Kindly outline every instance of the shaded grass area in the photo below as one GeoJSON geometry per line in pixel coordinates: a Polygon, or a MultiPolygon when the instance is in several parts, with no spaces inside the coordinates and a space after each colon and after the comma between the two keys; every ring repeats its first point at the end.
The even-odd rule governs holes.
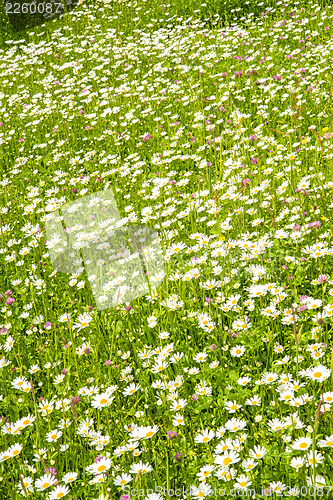
{"type": "MultiPolygon", "coordinates": [[[[21,498],[19,473],[36,486],[30,498],[46,498],[47,491],[38,492],[45,464],[34,461],[33,451],[43,454],[46,467],[53,466],[59,478],[74,471],[80,475],[67,497],[75,500],[120,499],[122,480],[138,488],[190,484],[219,486],[226,491],[245,484],[271,492],[281,482],[289,490],[314,482],[333,484],[332,456],[333,412],[327,408],[332,399],[329,365],[333,369],[332,342],[332,237],[332,95],[331,91],[332,13],[321,13],[314,4],[294,12],[291,5],[278,13],[264,9],[261,23],[241,19],[244,12],[227,4],[140,2],[93,2],[83,15],[71,16],[10,36],[26,40],[3,53],[0,167],[8,171],[0,179],[2,202],[0,275],[5,277],[0,290],[1,312],[7,312],[0,330],[5,358],[0,360],[1,412],[19,429],[36,414],[34,426],[12,436],[1,427],[1,451],[19,451],[3,465],[0,499],[21,498]],[[54,275],[45,243],[44,225],[53,208],[104,188],[113,187],[121,215],[131,222],[150,223],[161,232],[167,259],[167,277],[160,289],[126,307],[97,313],[87,275],[54,275]],[[106,482],[94,485],[90,474],[101,454],[110,473],[106,482]],[[91,443],[75,426],[90,417],[103,437],[90,433],[91,443]],[[128,433],[133,421],[139,428],[140,449],[135,456],[128,433]],[[224,23],[234,23],[233,16],[249,27],[241,31],[224,29],[224,23]],[[59,400],[63,397],[72,425],[67,430],[59,400]],[[231,464],[230,482],[225,484],[219,465],[231,464]],[[111,384],[119,385],[112,407],[113,396],[103,390],[111,384]],[[43,408],[54,398],[56,407],[50,414],[43,408]],[[176,426],[178,437],[173,441],[168,434],[176,426]],[[314,468],[310,461],[315,453],[319,462],[314,468]],[[228,445],[232,458],[222,455],[228,445]],[[35,388],[33,396],[29,382],[32,376],[35,388]],[[319,399],[326,411],[321,418],[319,399]],[[176,451],[184,456],[178,463],[176,451]]],[[[260,3],[243,5],[250,10],[265,7],[260,3]]],[[[57,498],[53,489],[48,499],[57,498]]]]}
{"type": "MultiPolygon", "coordinates": [[[[150,22],[151,17],[157,18],[162,15],[161,24],[165,23],[164,15],[167,10],[177,17],[188,18],[194,15],[206,23],[208,28],[232,25],[233,22],[242,23],[249,14],[253,12],[253,19],[269,15],[274,16],[277,7],[282,4],[286,5],[290,10],[286,13],[286,17],[293,16],[292,10],[307,5],[306,0],[285,2],[273,0],[266,0],[265,2],[236,0],[190,0],[186,1],[180,0],[151,0],[147,10],[145,2],[139,1],[137,5],[142,4],[143,9],[140,13],[140,27],[150,22]]],[[[7,1],[3,0],[0,4],[0,47],[6,46],[6,41],[21,39],[27,41],[28,32],[32,29],[49,30],[57,29],[67,21],[66,12],[76,8],[67,6],[64,0],[58,0],[62,2],[61,15],[53,19],[45,20],[42,14],[37,12],[33,16],[22,13],[22,5],[30,5],[24,0],[18,0],[15,4],[21,4],[20,10],[21,14],[9,16],[5,13],[7,1]]],[[[124,23],[121,23],[122,29],[126,28],[127,33],[131,32],[136,26],[129,17],[129,9],[124,1],[123,4],[124,23]]],[[[87,0],[83,2],[97,12],[101,4],[98,0],[87,0]]],[[[118,12],[122,2],[105,2],[105,5],[116,13],[118,12]]],[[[331,5],[331,0],[318,0],[318,5],[324,8],[331,5]]],[[[47,0],[38,0],[37,4],[47,4],[47,0]]],[[[54,7],[52,12],[56,12],[54,7]]]]}

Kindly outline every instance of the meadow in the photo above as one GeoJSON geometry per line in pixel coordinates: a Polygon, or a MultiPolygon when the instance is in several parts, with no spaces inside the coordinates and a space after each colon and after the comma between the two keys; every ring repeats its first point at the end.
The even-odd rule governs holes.
{"type": "Polygon", "coordinates": [[[233,20],[240,7],[219,15],[217,5],[186,3],[192,15],[183,15],[164,1],[80,1],[76,9],[60,18],[6,40],[0,50],[0,389],[0,498],[96,500],[142,498],[149,500],[219,496],[230,498],[330,497],[333,486],[333,352],[332,347],[333,277],[332,255],[333,161],[332,90],[333,8],[314,2],[260,2],[233,20]],[[71,273],[59,272],[53,264],[47,228],[64,205],[112,189],[119,212],[118,227],[148,226],[159,233],[164,265],[163,272],[150,278],[149,293],[101,311],[92,292],[92,281],[83,265],[71,273]]]}

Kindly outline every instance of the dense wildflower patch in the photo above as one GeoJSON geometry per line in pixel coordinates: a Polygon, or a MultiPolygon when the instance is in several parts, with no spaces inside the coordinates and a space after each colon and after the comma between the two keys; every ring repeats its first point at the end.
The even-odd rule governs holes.
{"type": "Polygon", "coordinates": [[[82,1],[76,10],[47,29],[29,33],[31,42],[9,40],[1,55],[0,125],[1,161],[0,253],[1,307],[0,328],[1,498],[72,498],[106,500],[135,490],[151,500],[163,498],[160,493],[147,493],[148,489],[190,487],[193,498],[212,496],[214,488],[223,488],[225,495],[255,489],[259,495],[300,495],[301,486],[330,487],[333,483],[332,371],[333,367],[331,317],[333,313],[332,226],[332,91],[333,11],[310,4],[288,11],[288,5],[278,2],[275,9],[264,10],[260,20],[249,17],[232,26],[208,25],[200,19],[175,18],[166,8],[163,19],[140,25],[140,12],[145,3],[129,3],[128,7],[137,14],[127,25],[122,2],[114,12],[105,1],[93,10],[82,1]],[[159,232],[165,267],[144,296],[103,311],[97,309],[85,266],[67,275],[52,268],[45,226],[66,203],[112,188],[120,212],[119,226],[147,225],[159,232]]]}

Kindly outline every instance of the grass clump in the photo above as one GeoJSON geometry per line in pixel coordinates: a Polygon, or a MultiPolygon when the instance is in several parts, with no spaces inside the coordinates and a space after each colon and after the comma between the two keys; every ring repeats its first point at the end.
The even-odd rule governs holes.
{"type": "Polygon", "coordinates": [[[214,21],[201,10],[186,18],[169,6],[145,2],[103,2],[82,3],[68,15],[7,40],[1,52],[0,107],[1,172],[0,191],[1,361],[1,499],[50,498],[100,499],[139,495],[152,500],[175,495],[170,492],[183,487],[192,498],[210,497],[217,488],[228,497],[246,494],[276,497],[281,492],[295,496],[329,494],[332,483],[332,336],[331,317],[333,309],[332,232],[332,9],[313,3],[263,5],[260,13],[224,25],[218,15],[214,21]],[[68,275],[53,270],[46,234],[47,223],[63,205],[105,189],[113,189],[123,227],[146,224],[160,232],[165,271],[146,295],[111,309],[98,310],[92,294],[93,278],[82,269],[68,275]]]}

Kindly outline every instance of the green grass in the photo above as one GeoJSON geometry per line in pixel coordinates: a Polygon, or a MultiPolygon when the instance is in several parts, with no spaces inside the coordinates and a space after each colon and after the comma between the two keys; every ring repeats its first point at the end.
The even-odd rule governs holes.
{"type": "Polygon", "coordinates": [[[256,498],[277,497],[277,487],[295,496],[320,497],[322,490],[308,491],[309,484],[325,485],[324,497],[333,483],[332,448],[333,422],[331,409],[333,365],[331,315],[333,310],[332,233],[332,93],[333,9],[313,3],[232,4],[185,2],[169,4],[141,1],[133,2],[85,2],[67,16],[23,32],[7,31],[0,55],[0,169],[0,274],[1,314],[0,325],[2,357],[0,414],[4,417],[0,437],[0,499],[18,499],[25,495],[20,478],[25,478],[31,499],[56,498],[56,485],[38,491],[39,479],[52,466],[62,488],[64,475],[75,471],[79,476],[62,491],[75,500],[117,498],[133,489],[146,499],[148,489],[170,489],[200,487],[203,494],[192,488],[191,497],[209,496],[214,488],[223,489],[227,498],[241,498],[244,485],[256,490],[256,498]],[[112,189],[125,226],[148,224],[160,232],[166,276],[148,295],[103,311],[97,309],[86,270],[76,276],[54,272],[46,240],[46,221],[64,204],[107,188],[112,189]],[[107,471],[95,485],[91,465],[102,455],[107,471]],[[97,408],[94,402],[100,393],[111,405],[97,408]],[[8,448],[20,444],[18,455],[5,459],[8,448]],[[227,469],[220,469],[230,451],[235,452],[227,469]],[[91,423],[89,437],[82,430],[87,418],[91,423]],[[246,422],[234,431],[231,418],[246,422]],[[53,400],[50,414],[39,411],[53,400]],[[22,427],[22,421],[29,416],[33,425],[22,427]],[[169,440],[167,433],[176,429],[177,437],[169,440]],[[53,442],[49,439],[56,429],[60,436],[53,442]],[[42,460],[33,455],[44,448],[42,460]],[[123,491],[118,476],[124,479],[123,491]]]}

